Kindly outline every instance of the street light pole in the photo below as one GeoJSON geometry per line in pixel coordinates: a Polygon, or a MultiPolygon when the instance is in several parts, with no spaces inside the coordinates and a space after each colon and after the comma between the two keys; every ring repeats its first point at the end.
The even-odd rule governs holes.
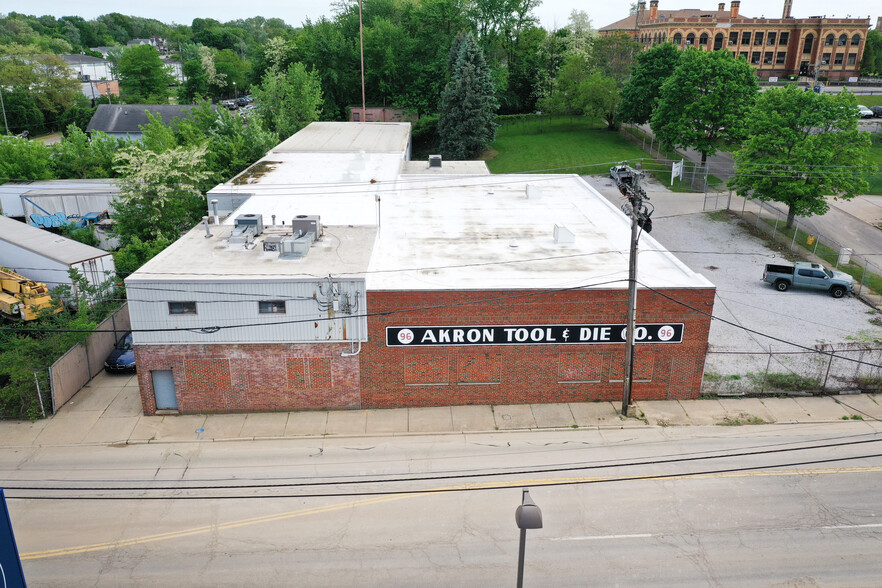
{"type": "Polygon", "coordinates": [[[519,555],[518,565],[517,588],[523,588],[523,579],[526,533],[526,529],[537,529],[542,528],[542,515],[541,510],[530,497],[528,488],[524,488],[522,492],[522,503],[516,510],[516,523],[520,530],[519,555]]]}

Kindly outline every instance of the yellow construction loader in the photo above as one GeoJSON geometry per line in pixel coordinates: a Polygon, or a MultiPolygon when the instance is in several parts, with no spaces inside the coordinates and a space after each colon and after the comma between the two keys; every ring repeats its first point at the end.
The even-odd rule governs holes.
{"type": "Polygon", "coordinates": [[[36,319],[43,309],[50,309],[54,308],[53,313],[61,312],[61,304],[55,304],[45,284],[30,280],[23,276],[5,268],[0,267],[0,316],[14,320],[31,320],[36,319]]]}

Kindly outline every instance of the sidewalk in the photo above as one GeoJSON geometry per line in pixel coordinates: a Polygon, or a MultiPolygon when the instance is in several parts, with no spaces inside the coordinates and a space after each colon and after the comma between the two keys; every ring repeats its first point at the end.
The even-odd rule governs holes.
{"type": "Polygon", "coordinates": [[[850,395],[834,397],[746,398],[636,402],[636,418],[621,418],[617,412],[621,404],[608,402],[391,409],[165,416],[146,416],[142,415],[136,377],[101,374],[83,388],[55,416],[36,422],[0,421],[0,447],[94,445],[195,442],[318,437],[350,437],[472,433],[553,429],[609,429],[682,426],[784,424],[882,420],[882,395],[850,395]]]}

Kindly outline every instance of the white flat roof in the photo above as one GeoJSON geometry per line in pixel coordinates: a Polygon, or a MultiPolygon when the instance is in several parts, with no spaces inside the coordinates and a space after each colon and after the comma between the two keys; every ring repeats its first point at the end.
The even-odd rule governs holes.
{"type": "Polygon", "coordinates": [[[334,152],[355,152],[364,151],[370,153],[405,153],[410,139],[411,123],[373,122],[313,122],[271,150],[270,154],[297,152],[319,153],[334,152]]]}
{"type": "Polygon", "coordinates": [[[46,258],[68,265],[105,256],[112,256],[108,252],[26,224],[0,215],[0,241],[5,241],[40,255],[46,258]]]}
{"type": "MultiPolygon", "coordinates": [[[[525,289],[588,286],[617,289],[627,288],[630,220],[578,176],[548,175],[498,175],[481,178],[452,178],[399,186],[397,191],[383,195],[380,233],[366,278],[368,290],[525,289]],[[574,243],[554,242],[554,225],[563,226],[574,234],[574,243]],[[527,185],[542,194],[537,198],[527,198],[527,185]]],[[[645,232],[640,238],[638,281],[655,288],[714,287],[707,279],[689,269],[645,232]]]]}
{"type": "Polygon", "coordinates": [[[295,190],[303,192],[333,192],[339,187],[347,191],[357,184],[384,181],[392,181],[398,177],[403,155],[394,153],[342,152],[340,153],[271,153],[229,181],[214,188],[210,192],[227,192],[239,190],[251,193],[254,186],[281,186],[287,190],[295,190]]]}
{"type": "MultiPolygon", "coordinates": [[[[630,219],[577,175],[489,175],[484,162],[443,162],[439,172],[429,171],[426,162],[406,162],[410,123],[313,123],[272,151],[266,158],[233,180],[217,187],[208,194],[249,194],[249,198],[218,227],[211,227],[215,236],[206,240],[204,228],[199,226],[128,278],[133,281],[202,279],[211,280],[310,278],[365,273],[367,290],[474,290],[588,287],[627,289],[630,219]],[[278,222],[266,234],[281,233],[297,215],[319,215],[326,235],[302,260],[285,260],[263,251],[260,237],[254,250],[228,249],[222,237],[239,214],[262,214],[265,227],[278,222]],[[555,240],[555,224],[574,234],[573,241],[555,240]]],[[[647,234],[641,236],[637,280],[655,288],[713,288],[708,280],[688,268],[647,234]]]]}
{"type": "Polygon", "coordinates": [[[226,239],[233,228],[231,223],[218,225],[209,225],[213,236],[207,239],[204,225],[200,224],[148,262],[128,278],[125,282],[180,281],[203,281],[216,282],[321,279],[331,275],[352,278],[360,277],[367,268],[376,236],[375,227],[347,227],[325,226],[323,238],[314,243],[305,257],[298,259],[280,259],[278,252],[264,252],[263,240],[270,236],[291,235],[290,227],[266,226],[264,233],[255,238],[255,246],[249,250],[241,246],[230,249],[226,239]]]}

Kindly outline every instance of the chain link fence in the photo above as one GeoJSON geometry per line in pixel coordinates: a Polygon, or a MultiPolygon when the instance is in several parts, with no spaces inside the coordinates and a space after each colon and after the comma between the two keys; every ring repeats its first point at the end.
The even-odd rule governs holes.
{"type": "Polygon", "coordinates": [[[730,194],[726,205],[753,228],[769,236],[771,240],[790,251],[810,255],[828,266],[847,273],[855,278],[855,295],[869,295],[882,293],[882,266],[869,257],[879,255],[872,252],[855,252],[834,237],[813,230],[804,219],[796,218],[792,227],[786,227],[787,215],[770,204],[730,194]]]}
{"type": "Polygon", "coordinates": [[[882,347],[877,343],[855,343],[814,345],[814,350],[776,350],[772,347],[763,352],[725,351],[708,351],[701,394],[723,396],[801,394],[810,394],[814,395],[853,392],[882,393],[882,347]],[[737,374],[727,373],[735,363],[738,367],[737,374]]]}

